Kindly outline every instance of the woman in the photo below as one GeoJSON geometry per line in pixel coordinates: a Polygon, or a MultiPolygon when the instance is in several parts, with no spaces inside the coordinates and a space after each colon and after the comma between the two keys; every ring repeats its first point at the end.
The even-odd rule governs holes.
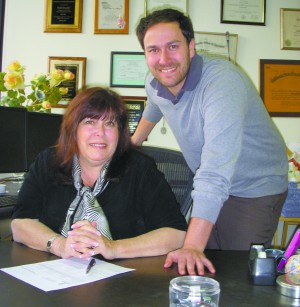
{"type": "Polygon", "coordinates": [[[45,150],[37,157],[25,179],[19,194],[19,198],[13,214],[12,227],[14,240],[35,249],[51,252],[59,257],[66,258],[73,256],[86,259],[93,255],[99,254],[108,259],[161,255],[182,246],[187,226],[184,218],[181,214],[174,195],[163,176],[157,169],[154,161],[131,148],[126,106],[116,93],[108,89],[94,87],[83,91],[74,98],[67,109],[63,119],[60,135],[56,147],[45,150]]]}

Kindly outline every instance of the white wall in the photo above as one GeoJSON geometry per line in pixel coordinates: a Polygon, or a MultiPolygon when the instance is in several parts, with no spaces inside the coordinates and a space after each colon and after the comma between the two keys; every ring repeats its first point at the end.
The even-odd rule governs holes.
{"type": "MultiPolygon", "coordinates": [[[[6,0],[6,10],[4,39],[3,70],[12,60],[18,60],[27,67],[26,74],[28,82],[35,73],[48,72],[48,56],[87,57],[87,70],[86,81],[87,85],[109,85],[110,69],[110,51],[142,51],[135,36],[135,26],[139,19],[144,13],[144,0],[130,0],[129,34],[116,35],[98,34],[93,34],[94,10],[94,0],[83,0],[83,33],[43,33],[45,1],[39,0],[6,0]]],[[[237,62],[247,73],[258,88],[259,84],[259,59],[300,59],[300,52],[292,50],[280,50],[280,8],[300,8],[300,0],[267,0],[266,26],[260,26],[225,24],[220,23],[220,0],[189,0],[189,14],[193,22],[195,31],[222,32],[227,32],[239,34],[238,43],[237,62]]],[[[286,142],[300,142],[300,118],[273,118],[275,123],[281,132],[286,142]]],[[[166,135],[159,133],[162,125],[161,121],[148,138],[147,144],[179,148],[168,126],[166,135]]],[[[120,88],[114,88],[122,95],[145,96],[144,89],[120,88]]]]}

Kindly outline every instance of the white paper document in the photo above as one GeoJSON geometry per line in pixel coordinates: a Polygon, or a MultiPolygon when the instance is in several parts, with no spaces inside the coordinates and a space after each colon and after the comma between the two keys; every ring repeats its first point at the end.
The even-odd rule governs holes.
{"type": "Polygon", "coordinates": [[[70,258],[68,259],[62,259],[49,261],[0,269],[4,272],[27,283],[44,291],[50,291],[57,290],[80,285],[100,280],[119,274],[129,272],[135,269],[125,268],[117,265],[111,264],[101,260],[96,260],[96,266],[95,264],[87,275],[86,270],[88,263],[88,261],[76,258],[70,258]]]}

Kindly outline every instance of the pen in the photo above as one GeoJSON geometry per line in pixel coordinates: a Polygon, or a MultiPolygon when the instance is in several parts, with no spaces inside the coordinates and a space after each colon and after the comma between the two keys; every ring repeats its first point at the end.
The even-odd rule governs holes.
{"type": "Polygon", "coordinates": [[[94,265],[96,264],[96,260],[93,258],[92,258],[89,263],[86,269],[86,274],[89,273],[89,272],[94,265]]]}

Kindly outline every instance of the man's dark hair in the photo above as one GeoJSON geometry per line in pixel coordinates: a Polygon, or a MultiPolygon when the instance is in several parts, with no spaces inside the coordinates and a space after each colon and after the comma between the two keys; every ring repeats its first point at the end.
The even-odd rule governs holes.
{"type": "Polygon", "coordinates": [[[136,34],[141,46],[144,50],[144,38],[147,31],[150,27],[156,24],[166,22],[164,23],[173,22],[177,22],[183,34],[186,39],[188,44],[194,37],[194,32],[192,23],[189,17],[185,16],[182,12],[174,9],[164,9],[160,10],[154,11],[152,13],[142,18],[136,28],[136,34]]]}

